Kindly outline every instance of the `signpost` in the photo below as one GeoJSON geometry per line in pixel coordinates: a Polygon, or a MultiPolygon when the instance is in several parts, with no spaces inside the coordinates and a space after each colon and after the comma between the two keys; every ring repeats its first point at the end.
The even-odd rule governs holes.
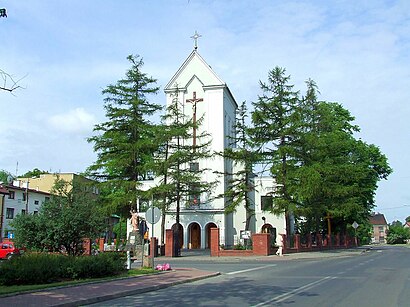
{"type": "MultiPolygon", "coordinates": [[[[151,236],[152,240],[151,245],[152,243],[154,247],[155,246],[155,242],[153,242],[154,236],[154,224],[155,224],[159,221],[161,216],[161,212],[158,208],[153,206],[153,201],[151,201],[151,206],[146,212],[146,221],[151,224],[152,232],[151,236]]],[[[151,266],[153,269],[154,265],[154,252],[153,253],[151,256],[151,266]]],[[[152,251],[154,251],[154,249],[152,247],[152,251]]]]}
{"type": "Polygon", "coordinates": [[[357,233],[356,231],[359,226],[359,225],[355,220],[352,225],[352,226],[355,230],[355,245],[357,248],[357,233]]]}

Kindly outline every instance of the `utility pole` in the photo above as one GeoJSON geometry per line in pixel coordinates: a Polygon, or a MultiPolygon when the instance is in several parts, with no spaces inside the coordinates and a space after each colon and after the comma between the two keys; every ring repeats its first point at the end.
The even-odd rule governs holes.
{"type": "Polygon", "coordinates": [[[29,188],[29,180],[27,180],[26,185],[26,190],[25,195],[26,193],[25,201],[26,199],[26,209],[25,214],[28,214],[29,213],[28,210],[29,205],[28,207],[29,196],[28,192],[29,188]]]}

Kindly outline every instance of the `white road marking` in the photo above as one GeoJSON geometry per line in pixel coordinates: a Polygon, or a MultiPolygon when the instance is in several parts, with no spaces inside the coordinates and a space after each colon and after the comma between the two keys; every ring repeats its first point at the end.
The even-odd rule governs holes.
{"type": "Polygon", "coordinates": [[[267,301],[266,301],[253,306],[257,307],[260,306],[269,305],[273,303],[278,303],[283,301],[303,291],[308,290],[318,285],[328,281],[331,280],[335,279],[338,277],[327,276],[321,279],[305,285],[291,291],[275,297],[267,301]]]}
{"type": "Polygon", "coordinates": [[[268,265],[260,267],[253,268],[244,270],[237,271],[226,273],[226,275],[231,275],[243,273],[247,272],[254,271],[270,267],[273,267],[277,265],[278,264],[271,264],[273,265],[268,265]]]}

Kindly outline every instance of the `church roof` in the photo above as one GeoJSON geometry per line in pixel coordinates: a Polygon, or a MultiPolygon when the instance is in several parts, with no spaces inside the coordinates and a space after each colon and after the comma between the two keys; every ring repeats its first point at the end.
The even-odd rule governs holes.
{"type": "Polygon", "coordinates": [[[180,89],[186,89],[189,85],[192,82],[196,79],[201,83],[204,89],[221,88],[225,89],[230,97],[231,97],[233,102],[237,105],[236,101],[231,92],[229,88],[226,84],[213,70],[200,55],[196,49],[194,49],[180,67],[164,88],[164,91],[167,93],[174,91],[177,87],[180,89]]]}
{"type": "Polygon", "coordinates": [[[192,80],[193,76],[198,78],[202,82],[204,86],[226,86],[226,85],[199,54],[197,50],[193,50],[165,87],[166,92],[174,88],[177,83],[179,88],[185,88],[189,83],[192,80]]]}

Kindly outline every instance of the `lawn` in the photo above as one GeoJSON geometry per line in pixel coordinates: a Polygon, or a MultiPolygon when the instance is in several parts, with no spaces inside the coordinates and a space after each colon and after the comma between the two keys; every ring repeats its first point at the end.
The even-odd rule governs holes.
{"type": "Polygon", "coordinates": [[[60,287],[72,286],[81,284],[85,283],[96,282],[108,281],[121,278],[133,277],[141,275],[152,274],[159,273],[153,269],[149,268],[140,268],[138,269],[132,269],[128,271],[118,275],[110,277],[98,278],[89,279],[75,280],[65,281],[45,284],[31,285],[22,285],[4,286],[0,286],[0,296],[16,293],[25,292],[29,292],[37,290],[45,289],[49,288],[60,287]]]}

